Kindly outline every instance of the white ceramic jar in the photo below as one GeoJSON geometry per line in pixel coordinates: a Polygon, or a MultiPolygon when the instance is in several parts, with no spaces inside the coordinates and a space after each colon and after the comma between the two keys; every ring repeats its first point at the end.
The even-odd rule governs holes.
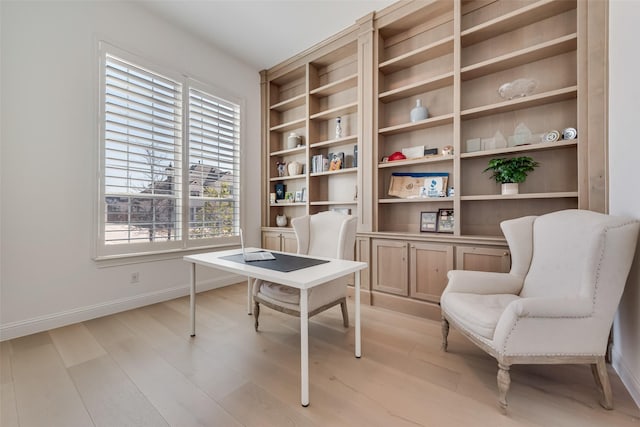
{"type": "Polygon", "coordinates": [[[299,144],[301,144],[301,137],[294,132],[291,132],[288,137],[287,140],[287,148],[290,149],[296,148],[299,144]]]}
{"type": "Polygon", "coordinates": [[[281,215],[277,215],[276,218],[276,225],[279,227],[285,227],[287,224],[287,217],[283,214],[281,215]]]}

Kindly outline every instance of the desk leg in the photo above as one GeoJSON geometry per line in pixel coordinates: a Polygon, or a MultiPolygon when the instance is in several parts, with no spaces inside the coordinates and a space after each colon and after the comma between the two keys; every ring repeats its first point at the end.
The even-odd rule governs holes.
{"type": "Polygon", "coordinates": [[[192,262],[191,266],[190,279],[190,312],[191,328],[191,332],[190,336],[195,338],[195,309],[196,287],[196,264],[192,262]]]}
{"type": "Polygon", "coordinates": [[[247,314],[250,315],[252,314],[252,294],[251,277],[247,277],[247,314]]]}
{"type": "Polygon", "coordinates": [[[300,324],[301,346],[301,403],[303,407],[307,407],[309,404],[309,381],[308,358],[308,289],[300,289],[300,324]]]}
{"type": "Polygon", "coordinates": [[[360,359],[361,355],[361,331],[360,308],[360,270],[355,272],[355,290],[354,288],[355,296],[355,357],[360,359]]]}

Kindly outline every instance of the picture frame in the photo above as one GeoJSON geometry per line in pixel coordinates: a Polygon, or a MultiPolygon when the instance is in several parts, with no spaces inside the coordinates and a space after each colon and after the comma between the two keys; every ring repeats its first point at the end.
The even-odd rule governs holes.
{"type": "Polygon", "coordinates": [[[285,195],[285,200],[287,203],[291,203],[294,202],[294,193],[292,192],[286,192],[285,195]]]}
{"type": "Polygon", "coordinates": [[[454,211],[453,209],[446,208],[444,209],[439,209],[437,219],[437,232],[442,233],[454,233],[455,220],[454,211]]]}
{"type": "Polygon", "coordinates": [[[294,202],[298,203],[303,201],[302,198],[303,192],[301,191],[295,191],[294,196],[294,202]]]}
{"type": "Polygon", "coordinates": [[[434,211],[427,212],[421,212],[420,217],[420,232],[437,232],[438,218],[438,212],[434,211]]]}
{"type": "Polygon", "coordinates": [[[278,183],[274,185],[274,188],[276,196],[276,203],[280,200],[284,200],[285,198],[286,189],[286,185],[282,183],[278,183]]]}

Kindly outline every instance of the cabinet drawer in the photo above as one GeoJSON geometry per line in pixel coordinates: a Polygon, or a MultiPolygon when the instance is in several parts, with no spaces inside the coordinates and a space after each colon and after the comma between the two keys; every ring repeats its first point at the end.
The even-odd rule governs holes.
{"type": "Polygon", "coordinates": [[[475,247],[458,246],[456,249],[456,269],[463,270],[468,270],[494,272],[509,272],[511,263],[510,252],[506,249],[475,247]]]}

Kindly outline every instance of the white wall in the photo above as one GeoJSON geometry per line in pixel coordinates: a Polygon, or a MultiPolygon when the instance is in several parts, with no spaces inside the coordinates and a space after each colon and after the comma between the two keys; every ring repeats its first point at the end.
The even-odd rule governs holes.
{"type": "MultiPolygon", "coordinates": [[[[640,3],[628,0],[612,0],[610,4],[609,17],[609,147],[610,213],[630,216],[640,219],[640,194],[638,170],[638,162],[640,158],[640,131],[638,125],[638,116],[640,112],[640,58],[637,54],[640,35],[640,3]]],[[[635,259],[619,310],[614,329],[615,341],[613,352],[613,364],[640,407],[640,241],[635,259]]]]}
{"type": "MultiPolygon", "coordinates": [[[[125,2],[2,2],[1,7],[1,92],[0,245],[0,337],[4,339],[184,294],[188,284],[188,265],[178,258],[165,261],[99,268],[91,258],[96,188],[98,66],[96,40],[103,38],[154,63],[180,71],[232,93],[246,101],[244,136],[245,172],[243,198],[248,242],[259,243],[260,209],[259,198],[260,160],[260,96],[258,71],[228,56],[154,16],[136,4],[125,2]],[[130,285],[130,274],[139,271],[140,284],[130,285]]],[[[218,286],[237,279],[228,275],[204,273],[204,286],[218,286]]]]}

